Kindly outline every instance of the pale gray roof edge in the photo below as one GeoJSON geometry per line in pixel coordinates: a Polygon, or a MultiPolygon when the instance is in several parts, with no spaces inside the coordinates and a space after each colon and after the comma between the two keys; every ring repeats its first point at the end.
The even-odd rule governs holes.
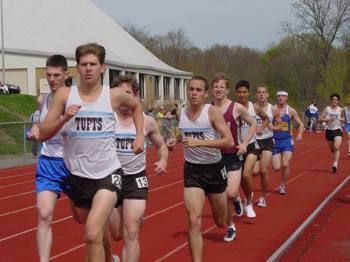
{"type": "MultiPolygon", "coordinates": [[[[190,77],[194,74],[193,73],[176,69],[174,70],[168,70],[164,69],[160,70],[159,68],[150,66],[141,66],[125,63],[116,62],[108,59],[106,59],[106,64],[109,65],[120,67],[124,69],[131,70],[148,70],[152,71],[150,73],[162,74],[163,73],[168,74],[174,76],[185,76],[190,77]]],[[[21,50],[17,49],[5,48],[5,56],[7,54],[6,53],[11,54],[16,54],[32,56],[43,57],[41,56],[47,57],[56,53],[51,52],[40,51],[26,50],[21,50]]],[[[71,59],[75,60],[75,56],[71,54],[60,53],[60,54],[65,56],[67,59],[71,59]]],[[[5,64],[6,62],[6,56],[5,58],[5,64]]]]}

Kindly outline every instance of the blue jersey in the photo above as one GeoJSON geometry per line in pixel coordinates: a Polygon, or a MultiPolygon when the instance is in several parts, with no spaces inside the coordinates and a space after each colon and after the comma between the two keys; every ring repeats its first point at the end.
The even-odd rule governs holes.
{"type": "Polygon", "coordinates": [[[290,111],[289,106],[287,106],[285,114],[281,117],[282,123],[282,130],[274,130],[273,133],[274,133],[273,135],[274,139],[284,139],[291,138],[291,122],[290,111]]]}

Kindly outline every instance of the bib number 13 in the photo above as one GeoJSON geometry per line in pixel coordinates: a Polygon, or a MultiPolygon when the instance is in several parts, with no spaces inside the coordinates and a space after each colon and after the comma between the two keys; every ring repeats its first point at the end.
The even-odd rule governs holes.
{"type": "Polygon", "coordinates": [[[147,188],[148,186],[148,181],[146,176],[142,176],[144,177],[139,177],[135,179],[137,184],[138,188],[147,188]]]}

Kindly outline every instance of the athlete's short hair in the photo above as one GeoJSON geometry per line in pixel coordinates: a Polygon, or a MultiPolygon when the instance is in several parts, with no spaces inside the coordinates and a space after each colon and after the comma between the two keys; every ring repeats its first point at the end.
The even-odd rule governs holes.
{"type": "Polygon", "coordinates": [[[192,80],[196,80],[201,81],[203,82],[205,87],[205,91],[208,91],[209,89],[209,84],[208,80],[204,77],[202,76],[196,75],[192,77],[187,83],[187,88],[189,84],[192,80]]]}
{"type": "Polygon", "coordinates": [[[224,73],[220,72],[218,73],[217,73],[211,83],[211,86],[213,86],[213,84],[222,80],[224,81],[227,89],[231,88],[230,87],[230,81],[229,79],[224,73]]]}
{"type": "Polygon", "coordinates": [[[111,88],[118,87],[123,84],[130,84],[130,85],[132,88],[134,95],[139,95],[139,85],[137,81],[133,75],[132,74],[128,74],[124,75],[116,76],[113,80],[111,86],[111,88]]]}
{"type": "Polygon", "coordinates": [[[96,43],[88,43],[79,46],[76,48],[75,55],[76,62],[79,64],[81,57],[88,54],[92,54],[97,56],[100,63],[100,64],[104,64],[105,62],[106,51],[104,47],[103,46],[96,43]]]}
{"type": "Polygon", "coordinates": [[[332,93],[330,96],[330,98],[332,101],[333,97],[337,97],[339,101],[341,99],[340,95],[337,93],[332,93]]]}
{"type": "Polygon", "coordinates": [[[237,91],[240,87],[246,87],[248,90],[249,92],[250,88],[250,85],[248,81],[244,80],[241,80],[237,82],[235,86],[235,90],[237,91]]]}
{"type": "Polygon", "coordinates": [[[68,67],[67,59],[62,55],[58,54],[54,54],[56,55],[49,56],[46,61],[46,67],[50,66],[53,67],[62,67],[60,68],[64,71],[67,71],[68,67]]]}

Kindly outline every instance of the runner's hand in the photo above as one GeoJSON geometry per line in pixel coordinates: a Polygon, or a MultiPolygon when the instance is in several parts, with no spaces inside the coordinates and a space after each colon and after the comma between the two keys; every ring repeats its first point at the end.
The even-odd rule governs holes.
{"type": "Polygon", "coordinates": [[[67,122],[77,114],[81,107],[82,106],[77,104],[73,104],[69,106],[68,109],[62,119],[62,120],[64,123],[67,122]]]}
{"type": "Polygon", "coordinates": [[[138,154],[142,152],[143,152],[144,148],[144,137],[142,136],[136,136],[136,137],[133,143],[133,152],[134,154],[138,154]]]}
{"type": "Polygon", "coordinates": [[[237,146],[238,150],[237,154],[244,155],[247,151],[247,143],[244,142],[242,143],[237,146]]]}
{"type": "Polygon", "coordinates": [[[39,140],[39,129],[38,125],[33,125],[33,126],[30,131],[28,135],[28,139],[31,140],[39,140]]]}
{"type": "Polygon", "coordinates": [[[200,140],[190,137],[184,137],[182,140],[184,147],[193,147],[200,146],[200,140]]]}
{"type": "Polygon", "coordinates": [[[155,169],[156,174],[160,175],[164,175],[166,171],[167,165],[167,164],[165,160],[162,159],[160,160],[159,161],[154,163],[155,169]]]}

